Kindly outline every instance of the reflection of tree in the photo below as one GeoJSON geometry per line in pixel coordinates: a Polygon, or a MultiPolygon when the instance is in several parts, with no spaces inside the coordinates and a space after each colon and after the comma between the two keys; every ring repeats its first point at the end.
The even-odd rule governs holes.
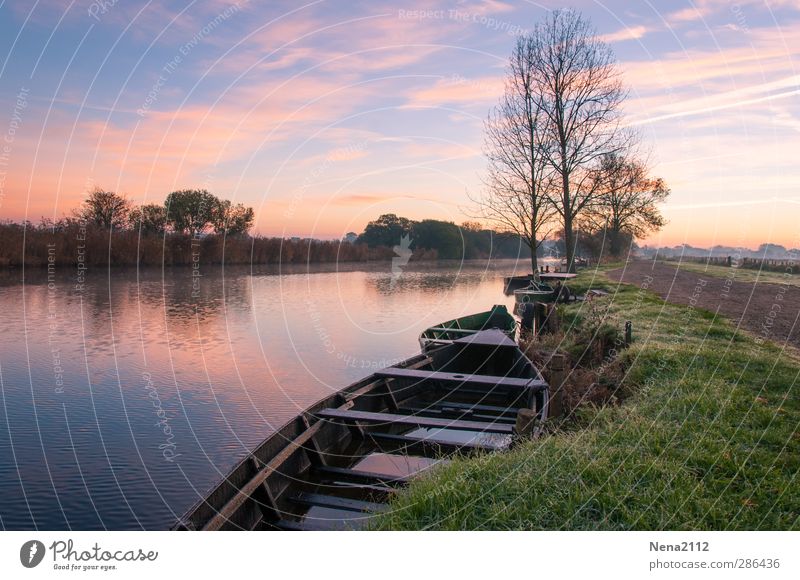
{"type": "Polygon", "coordinates": [[[83,293],[71,292],[68,298],[68,309],[83,307],[83,320],[88,349],[104,349],[110,347],[114,332],[126,332],[129,326],[142,326],[163,331],[165,323],[169,325],[170,340],[196,340],[199,331],[203,335],[203,328],[220,323],[220,317],[228,313],[249,312],[251,300],[248,268],[235,269],[214,267],[202,267],[201,276],[193,276],[192,268],[172,268],[162,273],[154,271],[132,271],[116,272],[110,278],[104,274],[88,274],[83,293]],[[198,279],[200,284],[193,284],[198,279]]]}
{"type": "Polygon", "coordinates": [[[483,279],[483,271],[478,269],[472,270],[454,270],[436,273],[425,270],[421,271],[405,271],[399,276],[395,277],[390,273],[365,277],[367,287],[381,295],[392,295],[398,293],[404,293],[417,292],[434,294],[449,290],[457,284],[460,287],[473,287],[479,285],[483,279]]]}

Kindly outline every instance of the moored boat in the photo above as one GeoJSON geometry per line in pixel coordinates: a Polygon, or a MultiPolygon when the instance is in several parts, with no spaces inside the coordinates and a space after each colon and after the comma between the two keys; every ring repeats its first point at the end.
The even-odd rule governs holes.
{"type": "Polygon", "coordinates": [[[500,330],[494,329],[475,333],[423,353],[375,373],[319,401],[269,437],[235,467],[230,473],[178,521],[172,529],[193,530],[245,529],[283,530],[352,529],[363,527],[409,479],[452,454],[506,450],[516,439],[515,425],[526,423],[535,435],[539,422],[547,418],[549,392],[547,383],[519,347],[500,330]]]}
{"type": "Polygon", "coordinates": [[[504,293],[508,295],[512,294],[516,290],[527,287],[532,281],[534,277],[530,274],[527,275],[511,276],[504,277],[504,293]]]}
{"type": "Polygon", "coordinates": [[[516,320],[508,311],[505,305],[494,305],[491,310],[461,317],[441,323],[429,328],[422,332],[419,339],[420,345],[423,350],[450,343],[459,338],[484,330],[495,328],[499,329],[512,339],[516,331],[516,320]]]}
{"type": "Polygon", "coordinates": [[[525,288],[514,291],[515,301],[518,310],[519,305],[530,302],[539,302],[546,303],[555,302],[557,298],[557,290],[551,286],[542,282],[531,282],[531,284],[525,288]]]}

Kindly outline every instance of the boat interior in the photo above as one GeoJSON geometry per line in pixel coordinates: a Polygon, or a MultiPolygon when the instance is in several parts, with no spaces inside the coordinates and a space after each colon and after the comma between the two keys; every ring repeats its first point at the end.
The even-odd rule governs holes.
{"type": "Polygon", "coordinates": [[[233,469],[228,476],[177,523],[173,529],[202,530],[323,530],[364,528],[374,515],[388,509],[387,501],[413,478],[422,476],[452,455],[490,452],[506,449],[516,441],[515,424],[521,408],[543,420],[547,417],[548,387],[541,375],[513,341],[497,328],[473,333],[379,371],[318,402],[269,437],[233,469]]]}

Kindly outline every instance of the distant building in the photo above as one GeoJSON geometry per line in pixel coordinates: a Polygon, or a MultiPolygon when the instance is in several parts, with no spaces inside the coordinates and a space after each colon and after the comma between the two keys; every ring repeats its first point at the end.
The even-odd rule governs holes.
{"type": "Polygon", "coordinates": [[[356,241],[359,235],[354,232],[349,232],[344,236],[343,240],[344,242],[354,244],[356,241]]]}

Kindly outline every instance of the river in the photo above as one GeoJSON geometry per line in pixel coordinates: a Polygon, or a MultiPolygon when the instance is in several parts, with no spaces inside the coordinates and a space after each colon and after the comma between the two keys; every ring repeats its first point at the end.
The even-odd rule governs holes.
{"type": "Polygon", "coordinates": [[[173,268],[88,273],[82,285],[70,267],[28,272],[23,285],[19,273],[4,273],[0,283],[0,524],[5,529],[164,529],[220,479],[250,449],[309,404],[375,370],[417,353],[419,331],[444,320],[514,301],[502,294],[502,276],[527,270],[524,262],[423,263],[393,268],[390,263],[322,265],[287,268],[173,268]]]}

